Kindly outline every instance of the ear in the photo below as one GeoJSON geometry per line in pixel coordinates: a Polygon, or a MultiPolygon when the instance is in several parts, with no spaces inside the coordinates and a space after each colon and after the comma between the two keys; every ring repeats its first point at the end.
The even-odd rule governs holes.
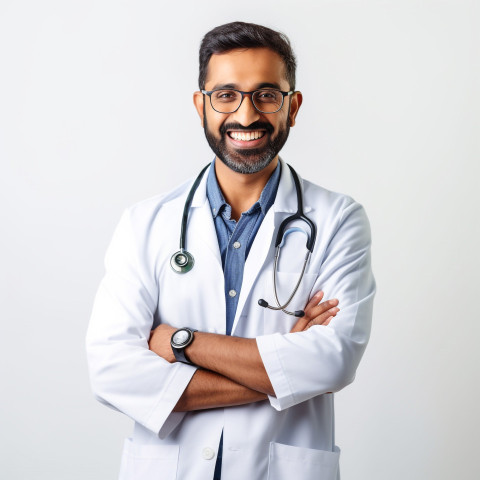
{"type": "Polygon", "coordinates": [[[204,115],[203,111],[204,105],[204,96],[200,91],[196,91],[193,95],[193,99],[194,105],[201,120],[201,124],[203,128],[204,125],[204,115]]]}
{"type": "Polygon", "coordinates": [[[292,94],[291,98],[290,109],[289,114],[290,126],[294,126],[295,124],[295,120],[301,105],[302,105],[303,99],[302,93],[299,91],[297,91],[292,94]]]}

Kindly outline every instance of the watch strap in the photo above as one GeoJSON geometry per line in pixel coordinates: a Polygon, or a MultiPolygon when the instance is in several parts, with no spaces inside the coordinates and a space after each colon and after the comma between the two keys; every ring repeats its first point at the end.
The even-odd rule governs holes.
{"type": "Polygon", "coordinates": [[[172,346],[172,350],[174,354],[176,360],[179,362],[191,365],[193,365],[193,363],[189,361],[185,354],[185,348],[176,348],[172,346]]]}

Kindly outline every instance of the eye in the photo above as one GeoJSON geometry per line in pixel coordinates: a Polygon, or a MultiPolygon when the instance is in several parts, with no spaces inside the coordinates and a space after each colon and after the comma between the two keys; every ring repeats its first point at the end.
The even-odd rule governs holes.
{"type": "Polygon", "coordinates": [[[219,90],[212,93],[214,101],[222,102],[226,102],[235,101],[238,97],[239,94],[233,90],[219,90]]]}
{"type": "Polygon", "coordinates": [[[259,97],[262,98],[275,98],[276,96],[275,92],[267,91],[260,91],[258,94],[259,97]]]}
{"type": "Polygon", "coordinates": [[[255,93],[255,99],[260,102],[269,103],[277,103],[280,101],[281,93],[275,90],[260,90],[256,92],[255,93]]]}

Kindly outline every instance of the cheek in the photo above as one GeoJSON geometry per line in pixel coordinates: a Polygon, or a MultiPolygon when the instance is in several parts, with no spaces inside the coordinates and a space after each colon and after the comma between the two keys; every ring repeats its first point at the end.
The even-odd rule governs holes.
{"type": "Polygon", "coordinates": [[[278,119],[277,118],[275,123],[272,123],[273,127],[274,125],[275,132],[279,133],[277,132],[284,130],[290,126],[290,119],[288,115],[282,113],[282,114],[278,119]]]}
{"type": "Polygon", "coordinates": [[[216,116],[211,114],[206,114],[208,115],[204,115],[204,121],[203,123],[204,129],[208,130],[209,134],[217,138],[221,138],[220,128],[224,122],[224,118],[216,118],[216,116]]]}

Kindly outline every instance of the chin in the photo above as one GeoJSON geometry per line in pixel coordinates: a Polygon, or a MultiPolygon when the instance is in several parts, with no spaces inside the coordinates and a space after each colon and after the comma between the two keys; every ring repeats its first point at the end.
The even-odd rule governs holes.
{"type": "Polygon", "coordinates": [[[227,155],[219,155],[217,152],[217,157],[229,168],[237,173],[248,174],[258,173],[267,167],[277,155],[268,155],[258,158],[251,158],[255,152],[252,152],[252,154],[244,156],[225,154],[227,155]]]}

